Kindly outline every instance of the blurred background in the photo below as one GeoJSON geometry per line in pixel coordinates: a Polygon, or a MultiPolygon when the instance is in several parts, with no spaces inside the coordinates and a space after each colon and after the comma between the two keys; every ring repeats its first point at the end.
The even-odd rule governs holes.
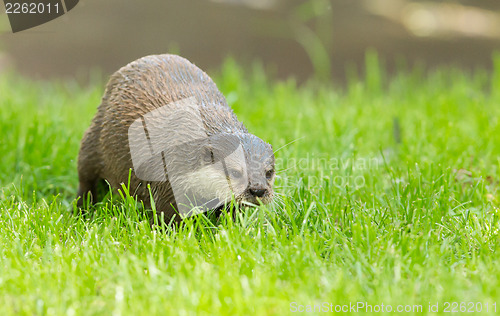
{"type": "Polygon", "coordinates": [[[493,51],[500,49],[500,0],[461,0],[421,1],[399,0],[152,0],[145,1],[118,0],[81,0],[77,7],[60,18],[29,30],[13,34],[3,9],[0,18],[0,70],[12,68],[26,76],[34,78],[86,78],[95,69],[101,70],[102,75],[107,76],[125,64],[142,56],[157,53],[172,52],[180,54],[206,70],[216,70],[229,55],[244,66],[260,60],[268,72],[278,78],[293,76],[302,81],[313,76],[323,80],[332,80],[345,83],[347,70],[362,73],[367,49],[376,51],[390,74],[403,65],[424,64],[427,70],[443,64],[470,70],[478,68],[491,69],[493,51]]]}

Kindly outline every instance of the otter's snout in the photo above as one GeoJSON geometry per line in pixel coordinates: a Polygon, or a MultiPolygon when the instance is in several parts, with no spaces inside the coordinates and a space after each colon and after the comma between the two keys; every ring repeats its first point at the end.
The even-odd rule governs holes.
{"type": "Polygon", "coordinates": [[[251,194],[255,197],[259,197],[259,198],[264,196],[267,192],[267,190],[266,189],[258,188],[250,188],[249,190],[251,194]]]}

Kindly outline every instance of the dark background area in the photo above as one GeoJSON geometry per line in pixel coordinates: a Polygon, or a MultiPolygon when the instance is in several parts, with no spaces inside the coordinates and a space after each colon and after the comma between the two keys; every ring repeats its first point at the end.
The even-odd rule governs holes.
{"type": "Polygon", "coordinates": [[[500,0],[424,1],[394,0],[311,0],[307,1],[285,0],[155,0],[143,1],[121,0],[82,0],[75,8],[60,18],[26,31],[12,33],[3,9],[0,18],[0,69],[13,68],[24,75],[34,78],[86,78],[92,69],[101,69],[106,76],[131,61],[145,55],[169,52],[179,53],[205,70],[216,70],[227,56],[231,56],[245,66],[256,60],[262,61],[268,70],[279,78],[294,76],[302,81],[312,76],[344,82],[347,65],[355,64],[362,72],[367,48],[376,50],[389,71],[394,71],[402,59],[410,65],[421,61],[429,70],[439,65],[454,65],[465,69],[492,68],[492,53],[500,48],[500,0]]]}

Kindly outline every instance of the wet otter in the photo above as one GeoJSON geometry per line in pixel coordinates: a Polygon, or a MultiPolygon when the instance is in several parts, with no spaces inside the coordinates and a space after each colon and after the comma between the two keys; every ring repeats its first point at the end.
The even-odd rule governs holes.
{"type": "Polygon", "coordinates": [[[239,121],[210,77],[200,69],[182,57],[166,54],[143,57],[123,67],[111,76],[96,115],[82,140],[78,161],[79,187],[78,192],[78,206],[83,207],[86,200],[95,201],[97,183],[104,178],[114,189],[130,182],[130,191],[150,209],[152,197],[158,213],[162,212],[167,222],[173,217],[177,222],[197,209],[202,211],[219,207],[233,196],[240,203],[268,203],[273,199],[274,165],[274,155],[271,146],[248,132],[245,126],[239,121]]]}

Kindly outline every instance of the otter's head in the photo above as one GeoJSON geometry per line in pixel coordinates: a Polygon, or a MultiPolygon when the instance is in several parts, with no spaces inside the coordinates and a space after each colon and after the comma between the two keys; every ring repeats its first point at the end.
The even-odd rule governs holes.
{"type": "Polygon", "coordinates": [[[208,138],[201,147],[200,154],[199,165],[183,176],[183,191],[190,192],[190,196],[196,197],[196,201],[211,201],[205,206],[218,206],[229,201],[233,195],[239,204],[257,204],[261,203],[266,204],[273,200],[273,185],[275,176],[274,165],[274,155],[271,146],[252,134],[217,134],[208,138]]]}
{"type": "Polygon", "coordinates": [[[246,171],[247,171],[246,176],[247,182],[245,187],[240,194],[235,196],[238,202],[248,202],[254,204],[259,204],[259,201],[265,204],[267,204],[272,201],[274,195],[273,186],[275,178],[275,159],[271,144],[266,143],[256,136],[251,134],[243,134],[240,138],[242,147],[245,155],[246,171]]]}

